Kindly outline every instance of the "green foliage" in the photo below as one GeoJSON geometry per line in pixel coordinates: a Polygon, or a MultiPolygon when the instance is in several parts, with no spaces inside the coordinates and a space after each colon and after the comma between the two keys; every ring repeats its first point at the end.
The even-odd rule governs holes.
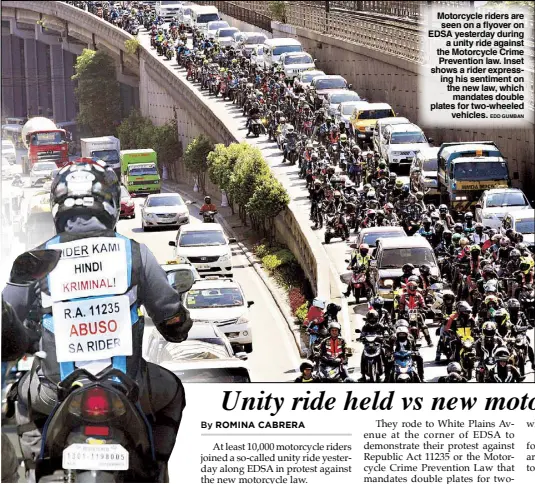
{"type": "Polygon", "coordinates": [[[296,310],[294,315],[296,319],[299,324],[303,324],[304,321],[308,312],[308,304],[309,303],[305,302],[296,310]]]}
{"type": "Polygon", "coordinates": [[[75,68],[76,72],[71,78],[77,81],[75,93],[79,102],[79,109],[78,122],[83,132],[87,132],[91,136],[115,135],[116,127],[121,118],[120,91],[119,83],[116,79],[116,71],[114,60],[103,51],[95,51],[88,49],[84,49],[81,55],[77,57],[75,68]]]}
{"type": "Polygon", "coordinates": [[[129,55],[137,55],[138,51],[140,47],[140,43],[138,39],[136,37],[132,39],[129,39],[124,42],[125,50],[129,55]]]}
{"type": "Polygon", "coordinates": [[[296,261],[295,257],[290,250],[286,249],[280,249],[275,252],[271,252],[265,255],[261,258],[263,267],[269,272],[273,273],[282,266],[291,264],[296,261]]]}
{"type": "Polygon", "coordinates": [[[261,259],[266,255],[268,254],[269,247],[265,244],[259,244],[253,247],[253,251],[256,256],[261,259]]]}
{"type": "Polygon", "coordinates": [[[273,19],[279,21],[283,23],[287,23],[287,6],[285,1],[269,1],[268,7],[273,19]]]}
{"type": "Polygon", "coordinates": [[[184,162],[187,169],[189,171],[197,177],[198,183],[203,193],[206,194],[205,183],[205,179],[208,168],[208,155],[214,150],[214,146],[211,140],[203,134],[201,134],[194,139],[188,146],[184,154],[184,162]]]}
{"type": "Polygon", "coordinates": [[[135,110],[125,119],[124,119],[118,128],[118,136],[121,142],[122,149],[138,149],[153,148],[157,153],[160,166],[166,165],[168,169],[173,167],[175,163],[182,155],[182,145],[178,137],[178,131],[176,123],[174,119],[162,126],[155,126],[149,118],[143,117],[139,111],[135,110]]]}

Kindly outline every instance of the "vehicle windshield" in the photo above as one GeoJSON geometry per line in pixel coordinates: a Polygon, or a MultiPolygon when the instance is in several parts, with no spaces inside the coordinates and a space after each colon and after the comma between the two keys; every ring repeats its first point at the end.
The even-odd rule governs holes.
{"type": "Polygon", "coordinates": [[[119,157],[118,154],[116,150],[102,150],[100,151],[94,151],[92,152],[92,156],[101,160],[107,163],[114,163],[119,161],[119,157]]]}
{"type": "Polygon", "coordinates": [[[58,131],[54,132],[46,132],[33,134],[31,137],[31,145],[37,146],[46,145],[62,144],[64,141],[63,133],[58,131]]]}
{"type": "Polygon", "coordinates": [[[278,56],[288,52],[301,52],[303,48],[299,45],[292,45],[290,46],[282,46],[274,47],[273,51],[273,55],[278,56]]]}
{"type": "Polygon", "coordinates": [[[365,110],[359,113],[358,118],[360,120],[369,120],[380,119],[389,117],[393,117],[395,115],[391,109],[383,109],[381,110],[365,110]]]}
{"type": "Polygon", "coordinates": [[[183,382],[223,383],[221,382],[230,383],[247,383],[251,381],[248,372],[245,368],[212,368],[208,369],[175,370],[174,372],[179,378],[183,382]]]}
{"type": "MultiPolygon", "coordinates": [[[[230,25],[226,22],[215,22],[212,24],[210,24],[209,29],[212,31],[217,31],[218,29],[222,29],[230,27],[228,26],[230,25]]],[[[213,14],[216,15],[218,14],[213,14]]]]}
{"type": "Polygon", "coordinates": [[[182,233],[180,236],[178,245],[181,247],[185,247],[206,246],[204,245],[213,246],[226,245],[226,241],[224,235],[221,231],[217,231],[195,231],[182,233]]]}
{"type": "Polygon", "coordinates": [[[331,96],[330,101],[331,104],[339,104],[343,102],[358,101],[360,100],[360,97],[356,93],[348,91],[347,93],[342,93],[331,96]]]}
{"type": "Polygon", "coordinates": [[[182,10],[184,16],[191,16],[191,9],[189,8],[184,8],[183,11],[182,10]]]}
{"type": "Polygon", "coordinates": [[[121,186],[121,195],[120,193],[121,198],[128,198],[131,196],[126,188],[127,187],[121,186]]]}
{"type": "Polygon", "coordinates": [[[3,139],[2,142],[2,148],[5,149],[13,149],[14,147],[12,141],[11,141],[7,139],[3,139]]]}
{"type": "Polygon", "coordinates": [[[132,176],[139,176],[158,175],[158,172],[156,166],[135,166],[135,165],[129,167],[129,175],[132,176]]]}
{"type": "Polygon", "coordinates": [[[506,206],[524,206],[529,205],[525,197],[522,193],[518,192],[503,192],[501,193],[490,194],[487,199],[486,207],[490,208],[506,206]]]}
{"type": "Polygon", "coordinates": [[[301,82],[306,83],[310,83],[314,78],[318,76],[323,75],[323,73],[311,73],[313,74],[306,73],[302,73],[300,79],[301,77],[301,82]]]}
{"type": "Polygon", "coordinates": [[[347,105],[342,106],[342,114],[345,115],[349,115],[353,114],[355,107],[354,105],[349,104],[347,105]]]}
{"type": "Polygon", "coordinates": [[[401,132],[397,133],[392,133],[390,144],[401,144],[422,143],[427,143],[426,139],[422,132],[401,132]]]}
{"type": "Polygon", "coordinates": [[[174,196],[154,197],[150,197],[147,201],[147,207],[175,206],[180,206],[184,204],[184,203],[181,197],[176,195],[174,196]]]}
{"type": "Polygon", "coordinates": [[[33,167],[34,171],[48,171],[55,170],[57,167],[55,163],[35,163],[33,167]]]}
{"type": "MultiPolygon", "coordinates": [[[[205,24],[212,21],[216,21],[219,19],[219,15],[216,13],[205,13],[207,14],[202,14],[198,15],[196,22],[199,24],[205,24]]],[[[216,25],[218,25],[218,26],[214,28],[215,27],[211,27],[212,30],[216,30],[219,28],[224,28],[229,26],[227,22],[222,22],[216,25]]]]}
{"type": "Polygon", "coordinates": [[[504,180],[508,179],[508,170],[505,162],[495,162],[475,161],[473,162],[467,162],[455,163],[454,168],[454,179],[459,180],[477,181],[480,180],[504,180]]]}
{"type": "Polygon", "coordinates": [[[263,47],[259,47],[258,49],[257,47],[256,54],[257,55],[263,55],[263,47]]]}
{"type": "Polygon", "coordinates": [[[187,307],[191,309],[212,308],[218,308],[242,306],[244,305],[243,298],[241,292],[238,288],[209,288],[207,289],[193,289],[188,292],[186,300],[187,307]]]}
{"type": "Polygon", "coordinates": [[[260,44],[264,43],[264,42],[266,39],[266,37],[262,35],[256,35],[254,36],[248,36],[245,40],[245,44],[249,45],[260,44]]]}
{"type": "Polygon", "coordinates": [[[313,60],[311,56],[307,54],[303,54],[301,55],[294,55],[285,57],[284,62],[285,65],[302,64],[308,64],[313,63],[313,60]]]}
{"type": "Polygon", "coordinates": [[[437,159],[425,159],[427,160],[423,161],[422,168],[423,166],[423,171],[438,171],[438,163],[437,159]]]}
{"type": "Polygon", "coordinates": [[[318,79],[315,84],[316,90],[335,89],[343,89],[347,88],[347,82],[342,78],[336,78],[334,79],[318,79]]]}
{"type": "Polygon", "coordinates": [[[237,29],[232,28],[230,29],[223,29],[219,30],[219,34],[218,32],[219,37],[231,37],[236,33],[237,29]]]}
{"type": "Polygon", "coordinates": [[[361,242],[361,243],[365,243],[372,247],[375,247],[377,239],[382,238],[386,238],[399,237],[405,235],[404,231],[399,231],[393,232],[376,232],[365,234],[361,242]]]}
{"type": "Polygon", "coordinates": [[[534,227],[535,223],[535,219],[533,218],[523,218],[519,220],[517,218],[515,225],[515,231],[520,233],[523,234],[534,234],[535,230],[534,227]]]}
{"type": "Polygon", "coordinates": [[[415,266],[419,266],[423,264],[427,264],[433,267],[436,265],[434,255],[432,249],[424,247],[414,247],[412,248],[395,248],[385,249],[383,252],[380,267],[384,269],[390,268],[394,268],[398,269],[402,267],[403,264],[411,263],[415,266]]]}

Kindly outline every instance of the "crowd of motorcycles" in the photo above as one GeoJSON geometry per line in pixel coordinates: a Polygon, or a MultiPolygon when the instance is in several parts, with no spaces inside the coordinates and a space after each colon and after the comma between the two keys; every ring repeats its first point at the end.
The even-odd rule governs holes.
{"type": "MultiPolygon", "coordinates": [[[[245,52],[233,47],[220,47],[197,30],[192,31],[192,46],[188,46],[187,28],[173,19],[164,30],[164,22],[147,6],[134,2],[114,18],[111,11],[99,7],[103,18],[122,19],[123,29],[135,21],[149,32],[151,45],[157,52],[186,70],[187,78],[215,97],[227,99],[240,108],[246,118],[247,136],[267,135],[284,153],[283,162],[296,166],[309,191],[311,221],[314,229],[325,229],[324,240],[327,244],[337,238],[348,241],[351,234],[370,227],[401,226],[408,236],[426,237],[435,252],[441,275],[433,276],[428,265],[416,267],[406,263],[400,281],[393,282],[394,304],[386,310],[383,298],[377,296],[369,278],[371,248],[352,244],[353,251],[349,266],[353,273],[346,296],[353,295],[358,303],[365,297],[369,308],[362,330],[356,330],[363,345],[360,382],[424,382],[423,362],[419,352],[422,338],[432,347],[427,321],[432,320],[439,338],[435,363],[447,363],[447,375],[438,379],[442,382],[474,381],[481,382],[520,382],[526,378],[528,365],[535,369],[533,345],[528,335],[535,325],[534,280],[534,259],[520,233],[498,231],[474,222],[473,213],[450,213],[448,206],[429,203],[421,172],[411,171],[409,184],[392,172],[379,153],[356,141],[343,122],[335,123],[321,97],[311,89],[288,81],[278,64],[269,69],[253,65],[245,52]]],[[[307,318],[307,331],[310,335],[310,360],[301,366],[310,377],[304,381],[355,381],[347,373],[345,348],[336,356],[321,354],[320,343],[329,337],[330,327],[340,330],[332,305],[319,304],[315,318],[307,318]]]]}

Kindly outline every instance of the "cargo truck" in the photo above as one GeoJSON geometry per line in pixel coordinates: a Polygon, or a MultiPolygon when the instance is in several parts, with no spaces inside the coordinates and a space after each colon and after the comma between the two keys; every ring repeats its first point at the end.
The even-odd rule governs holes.
{"type": "Polygon", "coordinates": [[[113,168],[119,178],[121,172],[120,151],[120,140],[113,136],[101,136],[103,137],[87,138],[81,138],[81,153],[82,157],[97,158],[105,162],[109,167],[113,168]]]}
{"type": "Polygon", "coordinates": [[[69,147],[65,130],[58,128],[52,120],[42,117],[35,117],[30,119],[24,124],[21,134],[23,144],[28,150],[27,160],[23,164],[23,173],[27,175],[35,163],[47,161],[55,163],[59,169],[69,162],[69,147]]]}
{"type": "Polygon", "coordinates": [[[123,150],[120,152],[121,168],[121,178],[122,182],[127,188],[131,195],[135,195],[156,193],[160,193],[161,189],[161,182],[157,165],[157,155],[155,151],[151,149],[137,149],[135,150],[123,150]]]}
{"type": "Polygon", "coordinates": [[[468,142],[443,143],[437,154],[439,168],[438,175],[441,203],[450,204],[454,213],[460,214],[473,210],[483,191],[494,188],[505,188],[511,186],[507,162],[494,142],[490,141],[473,141],[468,142]]]}

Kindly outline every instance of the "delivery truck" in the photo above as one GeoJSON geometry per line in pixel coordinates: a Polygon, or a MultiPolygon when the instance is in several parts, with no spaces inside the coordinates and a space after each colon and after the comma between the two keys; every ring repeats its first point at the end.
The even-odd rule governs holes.
{"type": "Polygon", "coordinates": [[[155,151],[151,149],[138,149],[134,150],[123,150],[120,152],[121,168],[121,178],[122,182],[127,188],[129,192],[133,195],[160,193],[161,189],[161,182],[157,165],[157,155],[155,151]]]}
{"type": "Polygon", "coordinates": [[[87,138],[81,138],[81,151],[82,157],[97,158],[105,162],[111,168],[113,168],[119,178],[121,172],[120,151],[120,140],[113,136],[101,136],[103,137],[87,138]]]}

